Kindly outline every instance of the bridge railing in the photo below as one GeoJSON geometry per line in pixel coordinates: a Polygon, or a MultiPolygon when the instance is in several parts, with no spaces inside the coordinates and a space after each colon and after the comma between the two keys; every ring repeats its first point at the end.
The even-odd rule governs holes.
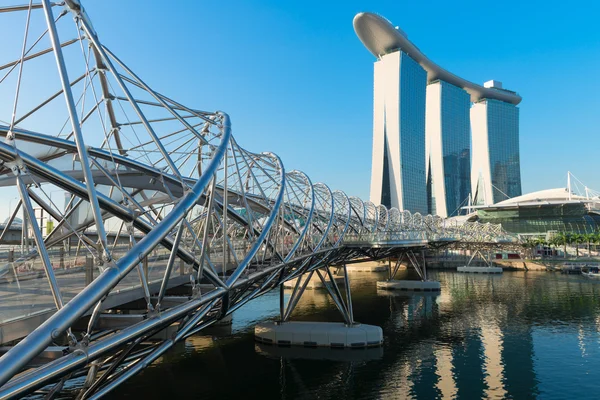
{"type": "Polygon", "coordinates": [[[469,242],[492,243],[512,243],[517,244],[519,241],[517,237],[507,234],[500,235],[478,234],[474,234],[471,232],[449,231],[435,232],[431,232],[423,229],[419,230],[396,231],[367,233],[348,235],[344,237],[343,244],[354,244],[390,243],[406,241],[449,242],[469,242]]]}
{"type": "Polygon", "coordinates": [[[386,243],[417,241],[422,242],[427,240],[427,235],[425,231],[421,230],[410,230],[408,231],[390,231],[386,232],[364,233],[351,235],[347,235],[344,237],[343,244],[367,244],[387,242],[386,243]]]}

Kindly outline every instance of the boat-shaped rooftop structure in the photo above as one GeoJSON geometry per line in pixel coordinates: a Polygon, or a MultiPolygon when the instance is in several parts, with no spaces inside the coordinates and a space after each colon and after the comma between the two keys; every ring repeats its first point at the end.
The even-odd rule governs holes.
{"type": "Polygon", "coordinates": [[[386,19],[374,13],[363,12],[356,15],[353,21],[355,32],[367,49],[378,58],[390,53],[400,50],[407,54],[416,61],[426,70],[428,82],[433,82],[437,80],[442,80],[462,88],[470,94],[472,102],[477,102],[482,99],[494,99],[516,105],[520,103],[522,99],[517,93],[497,87],[485,87],[466,80],[444,69],[432,61],[415,46],[400,29],[396,28],[386,19]]]}

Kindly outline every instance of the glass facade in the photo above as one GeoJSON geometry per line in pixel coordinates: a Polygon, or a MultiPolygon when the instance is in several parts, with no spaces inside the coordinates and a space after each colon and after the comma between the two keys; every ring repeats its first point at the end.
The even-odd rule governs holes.
{"type": "Polygon", "coordinates": [[[381,204],[385,206],[389,209],[392,207],[391,202],[391,194],[389,164],[389,153],[387,140],[387,136],[384,131],[384,143],[383,156],[384,154],[383,167],[382,189],[381,196],[381,204]]]}
{"type": "Polygon", "coordinates": [[[427,202],[425,168],[425,103],[427,76],[426,71],[415,61],[406,54],[401,51],[400,69],[400,156],[403,208],[412,212],[427,213],[427,202]]]}
{"type": "Polygon", "coordinates": [[[488,143],[489,151],[493,199],[494,203],[521,195],[520,159],[519,146],[519,109],[514,105],[496,100],[487,100],[487,106],[488,143]]]}
{"type": "Polygon", "coordinates": [[[600,229],[600,215],[593,212],[589,212],[584,204],[566,204],[527,207],[477,210],[477,216],[478,220],[483,223],[502,224],[503,229],[509,232],[517,234],[545,234],[549,231],[553,231],[579,233],[591,233],[600,229]]]}
{"type": "Polygon", "coordinates": [[[432,169],[431,164],[431,160],[430,158],[426,161],[428,162],[427,186],[427,199],[428,213],[432,215],[438,215],[437,208],[435,190],[433,179],[432,169]]]}
{"type": "Polygon", "coordinates": [[[446,82],[441,81],[441,130],[445,196],[447,213],[448,217],[459,215],[461,205],[465,205],[470,192],[471,169],[470,164],[470,95],[464,90],[446,82]]]}

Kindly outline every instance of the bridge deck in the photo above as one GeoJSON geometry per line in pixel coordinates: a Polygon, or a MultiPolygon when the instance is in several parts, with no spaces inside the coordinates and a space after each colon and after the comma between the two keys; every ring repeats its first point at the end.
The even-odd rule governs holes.
{"type": "MultiPolygon", "coordinates": [[[[26,336],[53,314],[56,310],[48,282],[45,276],[37,274],[31,277],[31,273],[26,279],[16,279],[13,274],[13,280],[4,279],[0,286],[0,345],[26,336]]],[[[103,309],[115,307],[144,297],[143,291],[141,287],[138,272],[134,269],[125,277],[103,303],[103,309]]],[[[84,268],[75,268],[70,270],[60,270],[56,271],[59,287],[65,304],[86,286],[86,278],[84,268]]],[[[148,277],[150,292],[158,292],[166,266],[166,261],[154,265],[148,269],[148,277]]],[[[180,275],[179,268],[174,268],[171,274],[168,287],[175,287],[189,282],[189,275],[180,275]]],[[[96,277],[99,272],[95,269],[94,273],[96,277]]]]}
{"type": "Polygon", "coordinates": [[[375,248],[401,248],[422,247],[428,245],[428,240],[424,239],[391,239],[372,237],[371,238],[346,240],[344,242],[344,247],[355,248],[362,248],[366,247],[375,248]]]}

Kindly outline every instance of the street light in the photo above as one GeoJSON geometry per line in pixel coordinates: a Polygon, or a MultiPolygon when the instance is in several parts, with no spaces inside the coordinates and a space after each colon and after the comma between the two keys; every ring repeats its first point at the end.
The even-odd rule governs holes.
{"type": "Polygon", "coordinates": [[[12,207],[12,202],[13,200],[17,200],[18,198],[18,196],[16,196],[12,198],[9,201],[9,206],[8,210],[9,214],[8,216],[9,218],[12,212],[13,212],[12,207]]]}

